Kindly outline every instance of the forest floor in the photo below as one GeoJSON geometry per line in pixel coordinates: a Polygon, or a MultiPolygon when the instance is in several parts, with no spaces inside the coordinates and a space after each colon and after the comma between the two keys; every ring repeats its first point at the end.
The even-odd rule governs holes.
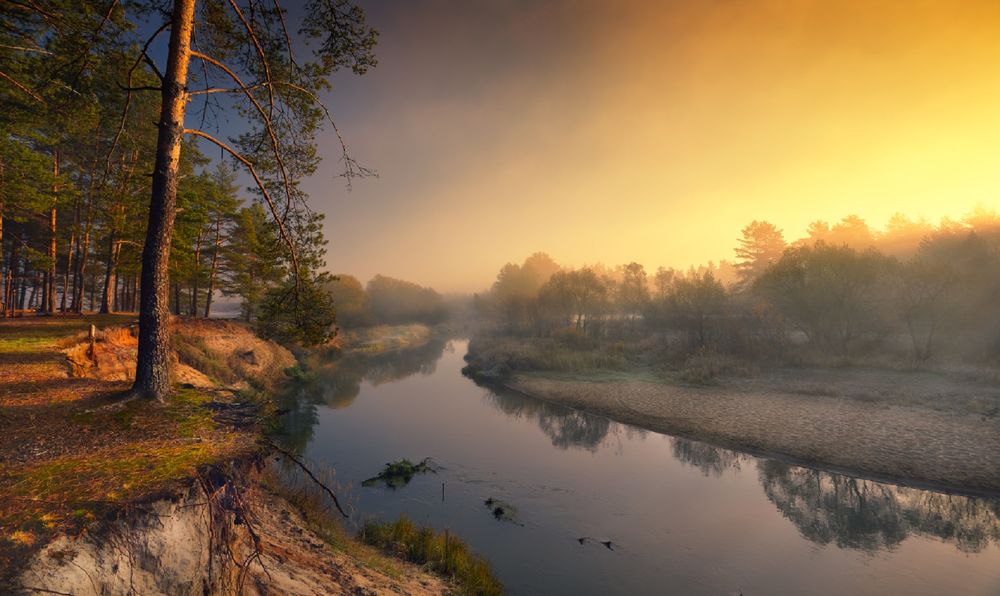
{"type": "Polygon", "coordinates": [[[649,430],[693,438],[820,467],[913,485],[1000,495],[1000,392],[994,383],[933,373],[860,369],[805,370],[783,369],[745,377],[721,378],[707,386],[692,386],[650,377],[649,373],[581,374],[536,372],[515,374],[503,384],[522,393],[602,415],[649,430]]]}
{"type": "Polygon", "coordinates": [[[71,376],[65,350],[82,341],[91,322],[101,328],[132,322],[125,316],[95,317],[52,316],[0,321],[0,496],[0,567],[6,568],[59,533],[82,533],[112,508],[145,498],[168,487],[171,482],[192,476],[197,466],[252,451],[255,437],[215,423],[210,410],[200,406],[220,397],[204,390],[184,389],[168,405],[132,401],[120,407],[107,407],[130,386],[127,381],[71,376]]]}
{"type": "MultiPolygon", "coordinates": [[[[57,316],[0,320],[0,580],[7,579],[55,537],[78,540],[100,530],[102,523],[135,504],[151,502],[191,483],[207,465],[234,461],[259,451],[260,428],[243,413],[255,395],[234,379],[246,373],[271,374],[295,363],[290,353],[224,321],[188,321],[177,335],[182,365],[177,366],[181,384],[167,404],[136,400],[120,403],[120,397],[129,387],[127,370],[134,361],[134,340],[124,326],[134,322],[134,316],[57,316]],[[89,360],[86,333],[92,323],[100,330],[94,365],[89,360]],[[228,357],[219,358],[218,349],[227,349],[228,357]]],[[[330,553],[329,560],[318,568],[337,570],[329,577],[319,574],[320,587],[325,576],[329,584],[322,591],[374,591],[407,589],[432,592],[444,590],[442,580],[410,568],[405,577],[419,580],[413,585],[367,569],[363,578],[330,553]]],[[[322,557],[321,539],[289,520],[287,509],[265,498],[260,501],[285,512],[279,522],[269,524],[289,535],[269,538],[285,545],[279,560],[294,560],[295,543],[307,541],[311,558],[322,557]]]]}

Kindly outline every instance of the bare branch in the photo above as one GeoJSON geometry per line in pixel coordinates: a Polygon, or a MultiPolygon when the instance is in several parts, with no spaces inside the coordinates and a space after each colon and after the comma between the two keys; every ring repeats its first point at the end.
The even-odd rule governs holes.
{"type": "Polygon", "coordinates": [[[347,181],[348,189],[350,189],[352,177],[357,177],[378,176],[377,172],[359,165],[350,155],[344,138],[332,115],[327,107],[320,98],[310,91],[296,84],[285,82],[279,82],[278,84],[288,87],[307,96],[321,108],[334,130],[342,150],[342,159],[345,164],[345,171],[342,175],[347,181]]]}
{"type": "Polygon", "coordinates": [[[163,90],[163,88],[158,86],[128,86],[122,85],[119,83],[116,85],[122,90],[130,92],[135,91],[156,91],[158,92],[163,90]]]}
{"type": "MultiPolygon", "coordinates": [[[[239,7],[234,0],[229,0],[230,5],[244,26],[254,45],[265,74],[265,80],[270,84],[271,78],[270,65],[268,59],[252,25],[247,21],[239,7]]],[[[268,86],[269,96],[269,118],[273,118],[273,115],[275,103],[273,95],[273,89],[268,86]]]]}
{"type": "Polygon", "coordinates": [[[8,81],[20,90],[35,100],[44,105],[48,105],[46,101],[27,87],[4,72],[0,70],[0,78],[6,79],[8,81]]]}
{"type": "Polygon", "coordinates": [[[164,80],[164,76],[155,63],[147,53],[148,43],[147,46],[143,48],[141,56],[144,61],[150,66],[156,76],[162,81],[164,80]]]}
{"type": "Polygon", "coordinates": [[[296,287],[298,287],[299,279],[299,269],[296,251],[285,226],[284,220],[280,218],[275,204],[269,192],[258,174],[254,165],[251,161],[224,142],[201,130],[184,128],[184,133],[203,138],[213,143],[228,153],[245,166],[253,178],[258,188],[261,192],[278,227],[282,239],[288,248],[292,264],[296,287]]]}
{"type": "Polygon", "coordinates": [[[297,68],[298,66],[294,58],[294,54],[292,48],[291,36],[289,34],[284,16],[284,12],[280,6],[278,0],[273,0],[274,6],[279,18],[283,34],[285,38],[287,50],[289,55],[289,61],[292,66],[297,68]]]}
{"type": "MultiPolygon", "coordinates": [[[[148,59],[147,51],[156,38],[160,34],[170,26],[171,22],[167,20],[147,39],[141,51],[141,55],[136,58],[127,75],[126,96],[118,129],[106,156],[106,161],[101,186],[105,183],[110,174],[113,154],[117,147],[125,128],[131,103],[131,91],[130,89],[134,72],[143,58],[148,59]]],[[[163,81],[163,77],[156,71],[161,81],[163,81]]]]}
{"type": "Polygon", "coordinates": [[[306,465],[288,451],[280,447],[270,440],[266,440],[266,443],[273,449],[284,456],[297,465],[306,473],[311,480],[322,488],[332,499],[337,509],[345,518],[349,517],[340,505],[339,501],[333,491],[318,479],[306,465]]]}
{"type": "MultiPolygon", "coordinates": [[[[263,120],[283,183],[286,195],[286,213],[290,210],[292,201],[292,191],[287,169],[283,157],[279,141],[273,127],[273,121],[270,115],[266,113],[256,98],[235,72],[221,62],[200,52],[192,51],[191,55],[215,66],[230,76],[244,94],[248,98],[263,120]]],[[[270,95],[273,99],[273,90],[268,79],[266,84],[270,95]]]]}
{"type": "Polygon", "coordinates": [[[47,55],[53,55],[53,53],[49,51],[39,47],[33,47],[17,46],[4,44],[0,44],[0,48],[12,50],[28,52],[39,53],[47,55]]]}

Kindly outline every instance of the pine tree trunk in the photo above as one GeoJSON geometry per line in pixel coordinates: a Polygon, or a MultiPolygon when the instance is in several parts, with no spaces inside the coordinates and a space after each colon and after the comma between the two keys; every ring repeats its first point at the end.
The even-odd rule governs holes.
{"type": "Polygon", "coordinates": [[[165,400],[170,392],[170,341],[168,299],[170,246],[176,211],[176,196],[178,180],[178,168],[184,129],[184,118],[188,99],[187,84],[195,0],[174,0],[167,66],[163,84],[161,110],[147,232],[142,258],[138,350],[135,380],[132,390],[135,394],[149,399],[165,400]]]}
{"type": "Polygon", "coordinates": [[[89,251],[91,235],[93,223],[93,197],[88,198],[84,227],[83,231],[81,241],[77,243],[76,266],[74,273],[73,289],[72,310],[78,314],[82,312],[85,291],[87,263],[90,255],[89,251]]]}
{"type": "Polygon", "coordinates": [[[67,301],[70,290],[70,273],[73,268],[74,263],[73,258],[77,241],[75,232],[71,232],[69,245],[66,256],[66,266],[63,277],[63,291],[61,297],[60,308],[60,312],[66,313],[67,308],[67,301]]]}
{"type": "Polygon", "coordinates": [[[90,276],[90,286],[89,299],[88,306],[90,311],[94,311],[96,306],[96,293],[97,279],[96,275],[92,274],[90,276]]]}
{"type": "MultiPolygon", "coordinates": [[[[57,249],[57,206],[55,202],[58,196],[58,182],[53,182],[53,205],[50,212],[50,239],[49,256],[50,260],[49,269],[46,276],[46,284],[42,311],[48,314],[54,314],[55,310],[56,269],[57,249]]],[[[54,153],[53,166],[53,175],[57,177],[59,174],[59,152],[57,148],[54,153]]]]}
{"type": "Polygon", "coordinates": [[[119,258],[120,246],[115,237],[115,232],[113,229],[109,238],[108,257],[106,264],[104,288],[102,294],[102,299],[99,314],[108,314],[114,311],[115,290],[117,285],[117,281],[116,272],[119,258]]]}
{"type": "Polygon", "coordinates": [[[209,318],[213,296],[215,279],[217,272],[218,262],[221,244],[221,228],[222,220],[221,215],[216,221],[215,229],[213,254],[209,276],[204,317],[209,318]]]}
{"type": "MultiPolygon", "coordinates": [[[[2,202],[0,204],[0,274],[3,274],[4,270],[3,266],[4,262],[3,227],[3,215],[4,211],[2,202]]],[[[7,315],[9,301],[8,294],[8,288],[5,281],[3,289],[3,293],[0,297],[0,317],[6,317],[7,315]]],[[[8,264],[6,271],[9,274],[11,264],[8,264]]],[[[2,166],[0,166],[0,177],[2,177],[2,166]]],[[[6,279],[6,275],[1,276],[6,279]]]]}
{"type": "Polygon", "coordinates": [[[198,312],[199,279],[200,275],[200,265],[202,245],[204,241],[204,229],[202,228],[199,232],[194,253],[194,265],[192,285],[192,292],[189,313],[192,317],[196,317],[198,312]]]}

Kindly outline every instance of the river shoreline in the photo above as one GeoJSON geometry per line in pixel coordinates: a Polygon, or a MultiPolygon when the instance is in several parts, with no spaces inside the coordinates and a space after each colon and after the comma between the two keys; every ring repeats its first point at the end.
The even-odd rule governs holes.
{"type": "Polygon", "coordinates": [[[360,543],[337,523],[297,502],[306,492],[287,493],[267,470],[275,465],[266,434],[278,413],[272,398],[297,368],[294,356],[285,348],[255,335],[249,327],[228,320],[173,319],[176,394],[165,405],[117,400],[132,378],[136,346],[129,315],[68,316],[36,317],[0,322],[0,463],[0,493],[6,498],[0,510],[0,591],[16,593],[385,593],[436,594],[455,590],[449,580],[360,543]],[[99,326],[94,344],[86,342],[85,330],[92,323],[99,326]]]}
{"type": "Polygon", "coordinates": [[[529,375],[515,375],[500,384],[506,388],[539,399],[596,414],[651,431],[703,441],[728,448],[812,468],[935,491],[980,496],[1000,495],[1000,421],[995,417],[934,410],[920,407],[864,401],[834,396],[695,387],[643,380],[579,380],[536,373],[529,375]]]}

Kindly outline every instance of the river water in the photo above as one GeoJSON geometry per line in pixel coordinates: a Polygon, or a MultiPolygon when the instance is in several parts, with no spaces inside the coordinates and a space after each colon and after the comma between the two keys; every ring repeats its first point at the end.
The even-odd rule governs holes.
{"type": "Polygon", "coordinates": [[[806,468],[644,430],[514,393],[481,388],[460,374],[467,342],[453,339],[398,353],[340,359],[319,368],[315,378],[296,387],[293,410],[285,417],[286,441],[313,461],[335,468],[337,482],[350,501],[355,521],[373,515],[393,520],[402,513],[419,523],[454,532],[489,560],[510,594],[908,594],[1000,594],[1000,499],[974,498],[896,486],[806,468]],[[390,462],[404,457],[416,462],[430,456],[437,472],[417,476],[402,488],[360,485],[390,462]]]}

